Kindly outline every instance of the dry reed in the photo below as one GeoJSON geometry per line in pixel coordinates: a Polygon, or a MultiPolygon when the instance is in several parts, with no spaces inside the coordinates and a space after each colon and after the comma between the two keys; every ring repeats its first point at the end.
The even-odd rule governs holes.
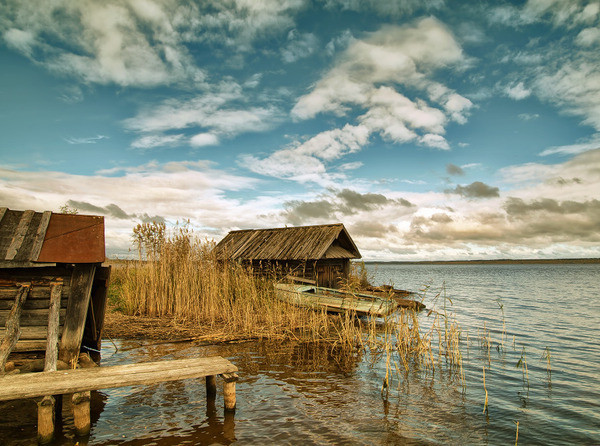
{"type": "MultiPolygon", "coordinates": [[[[239,263],[217,259],[214,253],[214,242],[198,240],[186,224],[167,230],[163,224],[141,224],[135,229],[133,238],[138,250],[138,260],[121,262],[113,271],[110,294],[114,304],[127,314],[165,318],[183,324],[211,329],[216,332],[234,334],[239,338],[283,340],[324,344],[339,364],[350,363],[367,351],[374,362],[385,355],[386,374],[382,389],[388,392],[395,376],[400,376],[411,368],[434,372],[437,364],[444,364],[464,382],[460,349],[461,329],[448,311],[447,304],[451,302],[444,289],[433,298],[434,304],[441,301],[442,311],[436,311],[432,325],[428,330],[420,328],[419,317],[413,309],[401,309],[387,318],[358,318],[350,312],[332,316],[323,311],[316,311],[291,305],[276,298],[273,286],[275,279],[256,275],[251,269],[239,263]],[[437,362],[432,347],[437,336],[437,362]]],[[[366,268],[360,265],[342,286],[349,291],[361,291],[368,283],[366,268]]]]}

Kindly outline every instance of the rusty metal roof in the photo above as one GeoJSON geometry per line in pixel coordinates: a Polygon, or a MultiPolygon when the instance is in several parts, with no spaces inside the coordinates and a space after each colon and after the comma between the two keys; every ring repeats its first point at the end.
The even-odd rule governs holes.
{"type": "Polygon", "coordinates": [[[49,211],[43,212],[35,212],[31,210],[21,211],[11,210],[5,207],[0,207],[0,267],[34,266],[40,264],[69,263],[102,263],[105,259],[104,217],[98,216],[63,214],[57,214],[49,211]]]}
{"type": "Polygon", "coordinates": [[[361,258],[359,251],[342,223],[337,224],[264,229],[231,231],[214,249],[219,258],[226,258],[246,260],[316,260],[326,258],[361,258]]]}

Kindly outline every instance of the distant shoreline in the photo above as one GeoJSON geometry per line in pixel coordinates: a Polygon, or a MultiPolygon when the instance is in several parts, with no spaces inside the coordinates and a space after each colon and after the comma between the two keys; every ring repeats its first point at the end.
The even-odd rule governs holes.
{"type": "Polygon", "coordinates": [[[415,265],[431,265],[454,264],[600,264],[600,258],[581,258],[579,259],[504,259],[482,260],[459,260],[437,261],[386,261],[374,260],[364,261],[365,264],[415,265]]]}

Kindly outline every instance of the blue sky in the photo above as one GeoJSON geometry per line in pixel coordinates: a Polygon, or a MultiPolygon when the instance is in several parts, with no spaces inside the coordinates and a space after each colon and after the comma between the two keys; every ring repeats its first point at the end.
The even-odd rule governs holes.
{"type": "Polygon", "coordinates": [[[395,260],[600,257],[600,2],[545,0],[502,2],[334,0],[229,0],[215,1],[153,0],[59,1],[36,3],[6,0],[0,6],[0,204],[13,209],[58,210],[63,206],[106,217],[107,253],[127,256],[132,228],[140,222],[156,220],[174,224],[188,219],[198,235],[219,241],[229,230],[343,222],[366,259],[395,260]]]}

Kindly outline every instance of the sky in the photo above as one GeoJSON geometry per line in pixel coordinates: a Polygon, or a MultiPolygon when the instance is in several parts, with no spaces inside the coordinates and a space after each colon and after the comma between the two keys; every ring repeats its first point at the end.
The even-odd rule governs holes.
{"type": "Polygon", "coordinates": [[[403,0],[59,0],[43,2],[4,0],[0,4],[0,205],[19,210],[75,209],[81,214],[105,215],[107,255],[122,257],[130,256],[132,228],[139,223],[157,221],[172,226],[188,223],[199,237],[218,241],[231,230],[343,222],[366,260],[425,260],[600,257],[600,2],[571,0],[485,1],[403,0]]]}

